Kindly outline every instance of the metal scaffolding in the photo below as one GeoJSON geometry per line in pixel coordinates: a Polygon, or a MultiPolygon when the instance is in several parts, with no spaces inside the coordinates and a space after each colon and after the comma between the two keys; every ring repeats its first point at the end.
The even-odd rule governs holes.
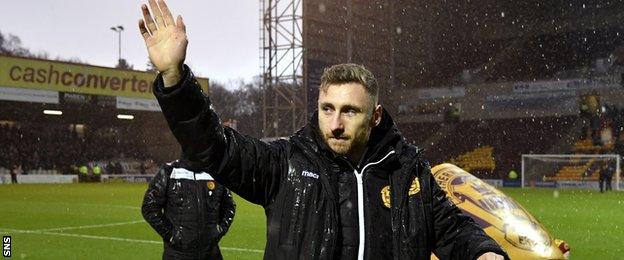
{"type": "Polygon", "coordinates": [[[303,0],[260,0],[260,61],[263,80],[262,84],[263,92],[263,137],[275,137],[288,136],[305,124],[307,118],[306,105],[306,92],[303,86],[303,41],[302,18],[303,0]]]}

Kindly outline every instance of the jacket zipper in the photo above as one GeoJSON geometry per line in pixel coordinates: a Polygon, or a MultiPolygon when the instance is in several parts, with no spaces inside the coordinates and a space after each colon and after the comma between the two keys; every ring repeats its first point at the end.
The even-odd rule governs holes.
{"type": "MultiPolygon", "coordinates": [[[[200,193],[201,189],[199,189],[199,185],[197,184],[197,180],[196,176],[194,171],[193,174],[194,179],[193,184],[195,191],[197,195],[197,208],[199,212],[198,212],[200,216],[199,219],[198,227],[202,227],[204,221],[204,217],[203,214],[204,210],[202,210],[201,198],[200,197],[204,194],[200,193]]],[[[197,233],[198,244],[201,245],[203,244],[201,240],[202,240],[201,229],[198,229],[197,231],[198,235],[197,233]]],[[[201,249],[197,251],[197,256],[201,258],[201,252],[200,254],[201,249]]]]}
{"type": "Polygon", "coordinates": [[[378,161],[366,164],[359,173],[355,167],[353,167],[357,183],[357,189],[358,221],[359,234],[358,253],[358,259],[363,260],[364,258],[365,228],[364,223],[365,225],[364,212],[364,197],[363,176],[365,171],[367,167],[380,163],[391,155],[395,153],[394,149],[388,153],[388,154],[378,161]]]}

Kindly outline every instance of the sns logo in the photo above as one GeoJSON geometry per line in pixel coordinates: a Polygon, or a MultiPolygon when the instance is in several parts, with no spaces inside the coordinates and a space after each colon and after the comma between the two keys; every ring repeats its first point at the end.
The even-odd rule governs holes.
{"type": "Polygon", "coordinates": [[[11,257],[11,237],[9,236],[3,236],[3,241],[2,239],[3,245],[3,256],[6,257],[11,257]]]}

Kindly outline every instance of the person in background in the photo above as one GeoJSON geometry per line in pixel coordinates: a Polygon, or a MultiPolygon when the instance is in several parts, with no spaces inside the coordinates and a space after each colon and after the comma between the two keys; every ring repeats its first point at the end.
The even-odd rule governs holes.
{"type": "Polygon", "coordinates": [[[105,169],[106,173],[110,175],[115,174],[115,167],[111,161],[109,161],[105,167],[105,169]]]}
{"type": "Polygon", "coordinates": [[[140,165],[139,166],[139,173],[142,175],[146,174],[146,166],[144,161],[141,161],[140,165]]]}
{"type": "Polygon", "coordinates": [[[230,192],[223,186],[217,183],[208,173],[189,171],[179,160],[163,166],[153,178],[144,196],[142,207],[142,214],[144,218],[161,237],[164,244],[163,259],[223,259],[218,244],[221,238],[225,235],[233,221],[236,206],[230,192]]]}
{"type": "Polygon", "coordinates": [[[124,174],[124,172],[123,167],[119,161],[118,161],[116,162],[115,163],[115,174],[122,175],[120,174],[124,174]]]}
{"type": "Polygon", "coordinates": [[[89,180],[89,169],[87,165],[83,164],[84,165],[79,166],[78,170],[79,174],[79,178],[80,182],[88,182],[89,180]]]}
{"type": "Polygon", "coordinates": [[[599,184],[600,192],[608,191],[612,190],[611,181],[615,170],[612,165],[606,164],[605,163],[600,170],[599,175],[599,184]]]}
{"type": "Polygon", "coordinates": [[[21,165],[12,165],[10,168],[11,182],[12,184],[16,184],[18,183],[17,176],[18,173],[21,173],[22,169],[21,165]]]}
{"type": "Polygon", "coordinates": [[[94,181],[98,181],[97,182],[101,181],[101,177],[102,169],[99,165],[95,164],[92,169],[94,181]]]}
{"type": "Polygon", "coordinates": [[[512,171],[511,169],[508,175],[509,180],[511,180],[515,181],[518,177],[518,175],[516,171],[512,169],[512,171]]]}

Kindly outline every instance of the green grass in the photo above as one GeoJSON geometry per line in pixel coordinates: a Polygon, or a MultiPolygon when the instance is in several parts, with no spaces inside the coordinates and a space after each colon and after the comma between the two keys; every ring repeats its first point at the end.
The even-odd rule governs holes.
{"type": "MultiPolygon", "coordinates": [[[[0,213],[0,234],[12,236],[12,254],[15,259],[25,258],[30,259],[160,259],[162,252],[162,244],[159,237],[141,217],[140,206],[147,184],[117,184],[9,185],[0,185],[0,194],[2,209],[0,213]],[[120,223],[122,225],[46,231],[42,229],[85,226],[112,223],[120,223]],[[135,221],[141,222],[123,224],[135,221]]],[[[251,204],[237,197],[237,213],[230,231],[220,244],[225,259],[261,259],[263,254],[256,251],[264,248],[266,237],[265,216],[262,208],[251,204]],[[257,252],[243,251],[238,249],[251,249],[257,252]]]]}
{"type": "MultiPolygon", "coordinates": [[[[12,236],[12,252],[15,259],[25,258],[32,259],[159,259],[162,253],[162,245],[156,233],[141,219],[140,204],[147,184],[117,184],[12,185],[0,185],[0,197],[2,208],[0,212],[0,234],[12,236]],[[120,225],[60,230],[42,230],[116,223],[120,225]]],[[[624,193],[610,193],[602,194],[594,191],[562,190],[556,199],[552,189],[502,189],[506,194],[514,198],[538,219],[554,237],[566,240],[571,245],[573,259],[622,259],[624,240],[624,193]]],[[[262,259],[262,252],[246,251],[243,249],[262,250],[266,240],[265,216],[261,208],[236,197],[238,206],[234,223],[228,235],[220,242],[225,259],[262,259]]]]}
{"type": "Polygon", "coordinates": [[[508,188],[501,191],[513,198],[529,211],[533,216],[537,218],[553,237],[565,240],[571,246],[571,259],[624,259],[624,251],[622,247],[624,243],[624,193],[618,192],[601,193],[597,191],[577,190],[557,190],[559,196],[554,196],[555,189],[518,189],[508,188]]]}

